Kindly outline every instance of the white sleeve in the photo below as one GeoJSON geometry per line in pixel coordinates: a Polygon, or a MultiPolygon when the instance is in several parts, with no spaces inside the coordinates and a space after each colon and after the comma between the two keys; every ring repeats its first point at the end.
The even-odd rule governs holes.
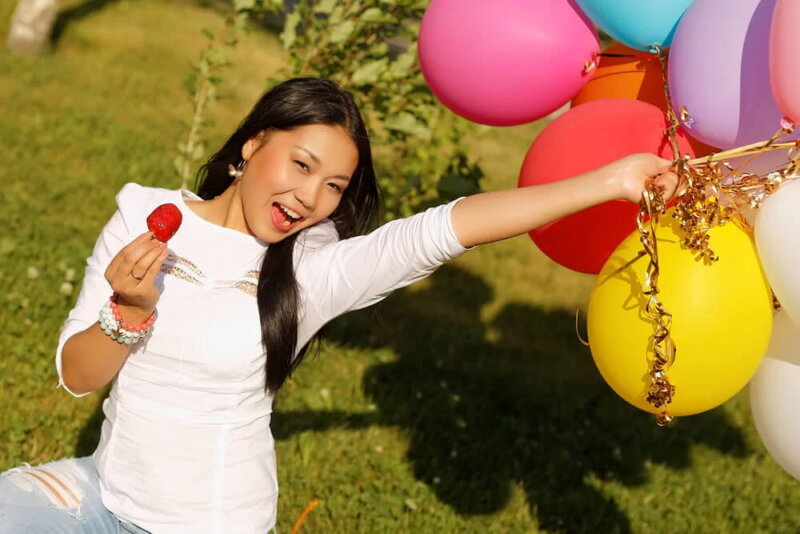
{"type": "Polygon", "coordinates": [[[348,311],[364,308],[380,301],[393,291],[426,277],[443,264],[468,250],[458,240],[452,228],[451,211],[459,199],[450,203],[434,207],[410,217],[389,222],[367,235],[331,242],[316,249],[303,247],[298,263],[298,279],[309,305],[317,310],[323,323],[348,311]]]}
{"type": "Polygon", "coordinates": [[[71,336],[88,328],[98,320],[99,312],[104,303],[112,295],[112,289],[105,277],[104,273],[112,258],[127,244],[134,238],[131,230],[134,222],[130,220],[138,210],[132,208],[142,187],[133,183],[125,185],[115,197],[119,208],[101,231],[93,250],[92,255],[88,258],[81,290],[75,306],[69,313],[63,329],[59,337],[55,360],[58,377],[58,385],[74,396],[80,397],[89,393],[77,394],[68,389],[63,382],[62,371],[62,352],[64,344],[71,336]]]}

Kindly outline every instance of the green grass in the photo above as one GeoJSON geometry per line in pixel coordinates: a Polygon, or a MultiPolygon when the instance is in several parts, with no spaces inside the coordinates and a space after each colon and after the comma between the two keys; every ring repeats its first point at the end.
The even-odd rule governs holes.
{"type": "MultiPolygon", "coordinates": [[[[583,532],[589,533],[796,532],[800,529],[799,485],[768,457],[755,434],[744,393],[711,413],[681,419],[665,429],[615,396],[598,375],[587,350],[576,340],[574,311],[587,297],[593,278],[570,272],[545,259],[524,236],[470,252],[429,279],[395,295],[376,308],[341,318],[329,328],[329,341],[318,357],[307,360],[277,399],[273,427],[277,442],[281,488],[279,528],[285,533],[312,498],[322,499],[301,529],[307,533],[446,532],[450,533],[583,532]]],[[[69,13],[51,55],[35,60],[0,53],[0,184],[0,287],[5,288],[0,313],[0,468],[92,452],[98,438],[100,393],[76,400],[57,390],[52,358],[60,326],[77,295],[83,264],[102,225],[115,209],[113,196],[126,181],[176,188],[171,162],[191,105],[181,85],[204,42],[200,27],[219,28],[220,13],[192,2],[138,1],[64,2],[69,13]],[[78,272],[73,293],[58,292],[70,268],[78,272]]],[[[217,125],[210,147],[218,144],[243,115],[282,62],[275,37],[257,33],[242,41],[222,91],[228,96],[213,109],[217,125]]],[[[525,151],[541,124],[484,131],[469,142],[486,169],[485,189],[512,187],[525,151]]],[[[1,0],[0,28],[5,32],[14,1],[1,0]]]]}

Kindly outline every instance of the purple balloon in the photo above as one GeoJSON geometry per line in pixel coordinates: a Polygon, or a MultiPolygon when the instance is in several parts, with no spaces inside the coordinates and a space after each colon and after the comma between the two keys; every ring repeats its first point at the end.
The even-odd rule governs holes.
{"type": "Polygon", "coordinates": [[[709,145],[725,149],[732,148],[768,139],[779,129],[782,115],[772,96],[769,71],[769,42],[772,14],[776,0],[697,0],[687,10],[677,28],[669,56],[669,81],[674,107],[680,118],[681,107],[685,108],[691,119],[684,123],[690,135],[709,145]]]}

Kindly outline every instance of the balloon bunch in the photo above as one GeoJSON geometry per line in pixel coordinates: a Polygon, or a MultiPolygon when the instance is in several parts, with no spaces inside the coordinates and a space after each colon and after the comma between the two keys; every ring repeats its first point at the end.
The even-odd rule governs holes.
{"type": "MultiPolygon", "coordinates": [[[[530,237],[551,259],[575,271],[599,274],[588,307],[588,328],[593,357],[604,379],[625,401],[655,414],[660,425],[675,416],[695,414],[721,405],[750,382],[767,352],[767,360],[752,385],[753,408],[758,428],[769,449],[771,439],[788,451],[800,451],[800,416],[795,416],[791,433],[777,428],[786,424],[785,405],[800,398],[800,351],[793,348],[800,339],[800,323],[800,280],[792,260],[800,260],[800,209],[800,183],[792,182],[800,171],[800,131],[794,133],[794,123],[800,120],[800,52],[793,37],[800,22],[800,3],[796,0],[672,0],[664,3],[635,0],[493,0],[432,0],[422,22],[419,41],[420,65],[432,91],[449,109],[475,122],[498,126],[520,124],[544,117],[571,101],[571,108],[551,121],[531,145],[520,172],[520,186],[546,183],[576,175],[632,153],[649,151],[674,160],[681,182],[678,198],[665,205],[656,190],[648,189],[640,207],[623,201],[607,202],[533,230],[530,237]],[[617,41],[601,52],[595,24],[617,41]],[[784,308],[773,334],[774,291],[784,308]]],[[[794,472],[800,478],[800,453],[791,452],[794,472]]]]}

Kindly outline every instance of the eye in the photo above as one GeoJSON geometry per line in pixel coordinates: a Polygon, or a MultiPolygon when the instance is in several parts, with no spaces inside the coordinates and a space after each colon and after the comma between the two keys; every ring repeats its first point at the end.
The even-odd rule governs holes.
{"type": "Polygon", "coordinates": [[[344,191],[343,190],[338,184],[331,182],[328,185],[329,187],[338,193],[342,193],[344,191]]]}
{"type": "Polygon", "coordinates": [[[294,162],[302,171],[307,173],[309,170],[309,166],[302,161],[298,160],[294,160],[294,162]]]}

